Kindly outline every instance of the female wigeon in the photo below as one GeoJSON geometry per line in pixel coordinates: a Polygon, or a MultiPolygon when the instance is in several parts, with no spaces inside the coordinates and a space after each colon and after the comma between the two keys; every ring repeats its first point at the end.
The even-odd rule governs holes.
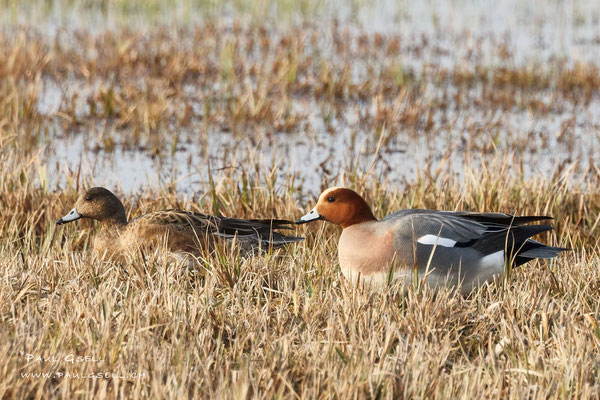
{"type": "Polygon", "coordinates": [[[213,244],[216,238],[232,239],[236,238],[244,250],[249,251],[256,248],[280,247],[286,244],[303,240],[303,238],[284,235],[273,230],[280,229],[290,229],[291,221],[263,219],[237,219],[172,209],[145,214],[128,222],[123,204],[111,191],[101,187],[94,187],[81,194],[72,210],[56,222],[60,225],[82,218],[90,218],[100,222],[100,232],[95,238],[93,244],[94,251],[109,258],[120,259],[123,254],[141,247],[153,247],[164,240],[169,251],[173,252],[198,253],[203,249],[213,244]]]}
{"type": "Polygon", "coordinates": [[[507,259],[517,266],[537,258],[551,258],[568,249],[544,245],[529,238],[535,235],[553,229],[548,225],[522,225],[529,222],[552,219],[546,216],[526,216],[520,217],[499,213],[456,212],[412,209],[398,211],[379,221],[375,217],[366,201],[358,194],[350,189],[334,187],[326,190],[321,194],[315,207],[307,214],[297,220],[297,225],[317,220],[324,220],[340,225],[343,229],[339,240],[338,255],[341,269],[345,277],[355,283],[359,277],[369,283],[383,285],[394,279],[401,279],[407,284],[412,282],[415,267],[420,280],[424,279],[427,284],[433,287],[446,284],[459,285],[462,292],[467,293],[504,271],[507,259]]]}

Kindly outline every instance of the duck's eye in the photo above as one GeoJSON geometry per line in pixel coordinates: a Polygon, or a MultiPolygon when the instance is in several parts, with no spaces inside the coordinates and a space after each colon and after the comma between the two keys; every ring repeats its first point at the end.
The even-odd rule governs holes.
{"type": "Polygon", "coordinates": [[[329,197],[328,196],[327,201],[331,203],[335,201],[336,200],[335,197],[331,197],[333,196],[329,197]]]}
{"type": "Polygon", "coordinates": [[[88,195],[86,195],[85,198],[86,201],[90,201],[92,200],[92,196],[88,195]]]}

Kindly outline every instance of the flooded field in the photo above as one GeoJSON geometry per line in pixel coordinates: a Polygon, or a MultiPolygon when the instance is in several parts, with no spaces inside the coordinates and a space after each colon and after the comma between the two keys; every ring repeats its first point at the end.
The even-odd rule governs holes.
{"type": "Polygon", "coordinates": [[[600,9],[589,2],[498,2],[492,6],[478,1],[440,2],[350,2],[292,2],[287,8],[276,2],[249,6],[235,2],[203,5],[181,2],[171,7],[124,3],[122,13],[110,8],[46,6],[27,11],[27,6],[15,6],[12,13],[4,13],[1,41],[4,66],[0,74],[14,77],[2,85],[3,96],[12,113],[29,112],[37,123],[17,132],[9,123],[4,133],[35,144],[19,150],[42,155],[38,160],[53,184],[65,185],[65,175],[76,171],[97,184],[129,191],[176,181],[179,191],[194,192],[214,174],[225,169],[252,172],[274,171],[282,178],[293,178],[303,193],[316,194],[325,185],[343,182],[348,171],[371,174],[399,187],[416,178],[420,169],[442,170],[461,176],[466,165],[475,167],[495,159],[508,159],[519,177],[552,176],[558,168],[570,167],[571,173],[585,180],[585,174],[596,174],[600,156],[600,71],[600,9]]]}
{"type": "MultiPolygon", "coordinates": [[[[597,399],[600,392],[600,70],[600,2],[579,0],[488,1],[195,0],[0,0],[0,338],[0,398],[66,398],[363,399],[462,398],[597,399]],[[293,226],[286,234],[306,238],[275,250],[245,254],[228,233],[208,249],[193,248],[199,257],[179,257],[158,244],[151,249],[123,240],[126,220],[155,221],[136,217],[159,210],[179,209],[238,218],[295,220],[313,209],[320,191],[329,185],[346,185],[362,195],[372,209],[366,225],[404,208],[514,213],[551,226],[526,227],[540,243],[524,242],[530,257],[547,256],[542,245],[554,246],[557,258],[531,261],[514,268],[510,263],[488,283],[464,295],[450,285],[432,289],[415,265],[400,265],[407,284],[401,287],[392,282],[376,290],[345,278],[338,259],[339,227],[325,221],[293,226]],[[108,187],[122,200],[107,203],[117,217],[105,218],[102,207],[78,205],[97,200],[77,192],[94,184],[108,187]],[[101,248],[122,250],[124,261],[109,261],[93,251],[100,237],[101,248]]],[[[491,217],[484,236],[465,236],[469,241],[444,238],[444,254],[468,254],[481,268],[501,270],[499,233],[491,217]]],[[[355,239],[358,259],[379,249],[386,260],[397,240],[390,229],[381,238],[355,239]]],[[[181,212],[160,213],[160,225],[169,226],[162,245],[187,228],[181,212]]],[[[463,221],[472,235],[481,230],[463,221]]],[[[153,238],[150,221],[142,232],[153,238]]]]}

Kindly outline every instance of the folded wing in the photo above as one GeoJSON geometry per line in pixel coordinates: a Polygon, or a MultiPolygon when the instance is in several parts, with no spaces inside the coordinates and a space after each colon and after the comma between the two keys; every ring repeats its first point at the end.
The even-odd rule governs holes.
{"type": "Polygon", "coordinates": [[[230,218],[180,210],[171,209],[147,214],[130,221],[131,229],[142,235],[158,236],[168,234],[170,247],[180,250],[189,250],[217,237],[228,239],[237,238],[244,248],[250,249],[259,247],[266,248],[271,246],[275,248],[303,240],[301,237],[289,236],[276,231],[290,228],[291,221],[276,219],[242,219],[230,218]]]}

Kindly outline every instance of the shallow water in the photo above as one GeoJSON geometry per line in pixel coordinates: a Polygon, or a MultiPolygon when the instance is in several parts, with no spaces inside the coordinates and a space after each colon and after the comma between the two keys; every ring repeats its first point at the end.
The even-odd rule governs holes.
{"type": "Polygon", "coordinates": [[[128,6],[107,8],[88,6],[76,2],[54,1],[24,2],[0,15],[0,21],[5,29],[20,25],[32,25],[50,37],[65,31],[84,30],[95,33],[127,27],[142,31],[153,29],[159,24],[178,26],[201,24],[207,21],[266,21],[275,27],[307,21],[326,29],[333,19],[361,31],[399,34],[408,40],[424,37],[434,40],[443,51],[449,64],[461,56],[454,51],[466,52],[470,46],[483,46],[490,61],[494,61],[495,43],[508,39],[515,52],[513,62],[525,65],[535,61],[541,62],[557,58],[564,58],[570,61],[597,61],[600,57],[600,5],[599,1],[577,0],[571,1],[537,0],[528,1],[510,0],[491,2],[479,0],[439,1],[358,0],[350,1],[338,0],[316,1],[306,0],[284,5],[277,1],[254,2],[234,1],[210,2],[195,2],[190,0],[166,1],[154,8],[128,6]],[[465,36],[470,43],[464,47],[465,36]]]}
{"type": "Polygon", "coordinates": [[[286,176],[294,175],[296,183],[305,193],[317,194],[325,186],[342,183],[344,178],[339,171],[370,171],[374,179],[382,179],[399,186],[414,179],[425,167],[435,171],[439,166],[460,178],[466,165],[476,167],[480,161],[496,157],[505,158],[524,165],[523,174],[525,179],[541,176],[549,177],[560,163],[578,163],[580,171],[600,162],[600,101],[596,100],[578,112],[572,129],[560,138],[561,125],[572,118],[573,111],[554,115],[539,121],[526,112],[486,116],[474,111],[467,116],[460,113],[450,114],[451,126],[446,135],[414,137],[409,133],[398,133],[376,153],[378,138],[361,131],[359,126],[350,122],[336,128],[334,135],[326,133],[319,118],[311,118],[311,130],[316,135],[294,134],[275,135],[256,142],[248,138],[239,139],[229,132],[210,132],[204,143],[198,143],[193,134],[179,143],[174,152],[162,157],[149,157],[145,151],[129,150],[118,144],[111,153],[95,149],[101,145],[101,138],[81,135],[72,135],[58,139],[54,138],[48,143],[47,160],[51,174],[59,174],[67,167],[74,172],[81,164],[81,172],[93,178],[95,184],[110,187],[118,186],[125,191],[133,191],[141,187],[165,184],[175,181],[179,192],[194,192],[199,185],[209,182],[209,167],[215,177],[228,168],[253,171],[257,168],[265,175],[274,166],[283,183],[286,176]],[[483,120],[486,125],[503,118],[511,119],[499,132],[484,133],[478,137],[466,133],[483,120]],[[490,137],[497,134],[500,138],[495,148],[482,152],[480,148],[494,140],[490,137]]]}
{"type": "MultiPolygon", "coordinates": [[[[63,174],[79,169],[96,184],[120,188],[127,192],[176,180],[178,190],[194,192],[197,184],[207,181],[209,168],[217,174],[227,168],[267,170],[274,166],[281,177],[293,175],[306,193],[316,193],[324,186],[344,180],[339,171],[367,172],[372,166],[372,175],[398,185],[415,178],[419,170],[429,165],[435,170],[444,157],[444,168],[460,176],[466,165],[477,165],[479,158],[510,157],[523,164],[525,177],[548,176],[558,164],[577,161],[582,170],[600,162],[600,100],[596,94],[588,104],[567,103],[540,120],[525,110],[514,109],[508,111],[463,107],[436,114],[433,123],[434,136],[415,132],[413,128],[401,126],[384,131],[384,145],[376,152],[379,136],[362,126],[357,115],[362,109],[373,107],[371,103],[353,103],[331,120],[318,102],[292,99],[294,109],[305,117],[302,131],[241,138],[230,132],[213,129],[204,134],[194,128],[178,129],[179,142],[174,150],[157,157],[144,150],[116,143],[114,151],[105,151],[101,131],[62,132],[60,123],[50,127],[44,142],[46,146],[44,161],[51,181],[64,184],[63,174]],[[327,132],[333,126],[334,134],[327,132]]],[[[307,19],[325,31],[334,17],[356,34],[377,32],[400,36],[404,43],[423,41],[435,44],[430,52],[402,51],[400,61],[417,75],[431,64],[441,68],[469,67],[474,63],[490,66],[514,66],[583,62],[598,64],[600,57],[600,7],[593,1],[558,2],[549,0],[488,2],[484,1],[405,1],[380,0],[363,2],[328,1],[322,5],[315,4],[303,13],[292,9],[284,19],[277,7],[270,7],[267,18],[275,29],[307,19]],[[499,57],[498,47],[507,42],[511,56],[499,57]],[[470,53],[476,47],[477,61],[470,53]]],[[[225,5],[197,9],[183,0],[152,15],[133,16],[92,9],[68,9],[61,4],[39,10],[18,10],[1,18],[5,31],[16,25],[35,23],[36,29],[48,35],[68,35],[77,30],[99,33],[106,29],[117,29],[126,24],[134,29],[151,30],[156,22],[177,25],[198,24],[217,15],[224,24],[234,20],[252,20],[258,11],[225,5]]],[[[93,84],[82,87],[73,82],[58,83],[48,80],[38,101],[38,112],[48,116],[57,114],[63,93],[94,90],[93,84]]],[[[432,99],[440,95],[435,86],[426,95],[432,99]]],[[[476,101],[481,95],[475,86],[469,93],[476,101]]],[[[352,72],[360,75],[360,64],[352,72]]],[[[547,93],[547,101],[551,102],[552,93],[547,93]]],[[[325,32],[322,41],[330,40],[325,32]]]]}

